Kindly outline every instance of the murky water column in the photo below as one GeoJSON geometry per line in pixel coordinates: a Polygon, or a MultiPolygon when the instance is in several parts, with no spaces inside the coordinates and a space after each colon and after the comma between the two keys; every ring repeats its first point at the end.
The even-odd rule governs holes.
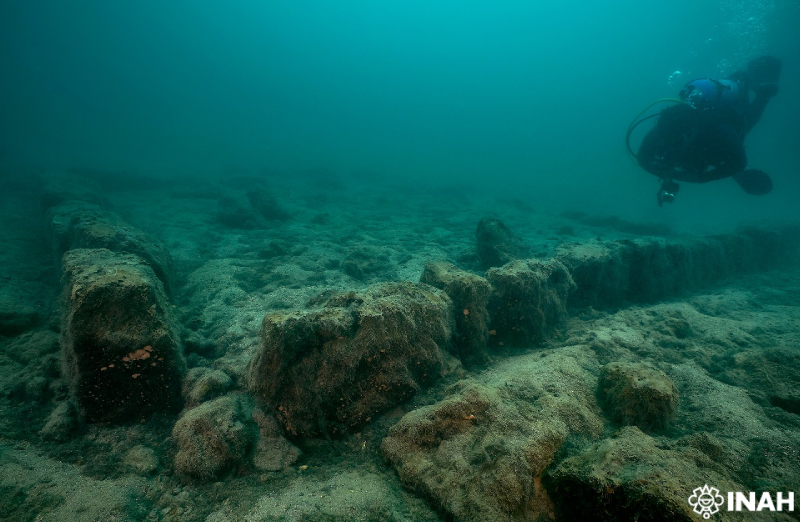
{"type": "Polygon", "coordinates": [[[720,74],[730,74],[751,59],[769,52],[768,43],[769,18],[775,7],[775,0],[722,0],[720,6],[722,23],[718,26],[719,37],[725,43],[724,48],[728,50],[719,59],[717,67],[720,74]]]}

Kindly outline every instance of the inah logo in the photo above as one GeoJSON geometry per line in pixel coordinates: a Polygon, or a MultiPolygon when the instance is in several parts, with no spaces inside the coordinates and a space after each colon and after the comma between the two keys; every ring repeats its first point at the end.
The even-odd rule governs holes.
{"type": "Polygon", "coordinates": [[[693,495],[687,500],[696,513],[702,515],[704,519],[708,519],[719,511],[719,507],[724,504],[724,499],[719,493],[719,489],[710,487],[706,484],[701,488],[697,488],[693,490],[693,495]]]}

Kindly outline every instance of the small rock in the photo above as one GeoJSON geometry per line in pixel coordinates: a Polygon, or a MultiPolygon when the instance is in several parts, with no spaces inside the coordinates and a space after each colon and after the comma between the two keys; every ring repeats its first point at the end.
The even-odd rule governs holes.
{"type": "Polygon", "coordinates": [[[74,433],[78,425],[77,410],[74,404],[70,401],[66,401],[59,404],[51,413],[46,423],[40,433],[44,439],[62,442],[68,440],[74,433]]]}
{"type": "Polygon", "coordinates": [[[125,467],[131,471],[139,475],[146,476],[154,474],[157,470],[159,466],[159,460],[154,450],[141,445],[137,445],[127,452],[123,458],[122,462],[125,467]]]}
{"type": "Polygon", "coordinates": [[[476,243],[478,254],[484,267],[488,268],[503,265],[513,260],[525,257],[525,251],[520,241],[501,220],[493,218],[485,217],[480,220],[476,232],[476,243]]]}
{"type": "Polygon", "coordinates": [[[625,425],[635,425],[645,430],[660,430],[666,428],[673,418],[678,404],[678,391],[670,378],[663,372],[635,363],[610,363],[602,369],[598,385],[598,394],[601,404],[606,412],[615,422],[625,425]]]}
{"type": "Polygon", "coordinates": [[[303,453],[295,446],[283,437],[270,437],[268,438],[261,438],[258,442],[254,452],[253,461],[254,466],[260,471],[278,472],[288,468],[295,464],[303,453]]]}
{"type": "Polygon", "coordinates": [[[212,480],[220,477],[227,471],[243,463],[255,439],[256,429],[251,415],[252,405],[250,400],[240,395],[228,395],[203,404],[185,413],[176,423],[172,433],[178,448],[175,458],[175,470],[184,477],[202,480],[212,480]]]}
{"type": "Polygon", "coordinates": [[[197,367],[188,371],[183,384],[183,396],[189,405],[197,404],[225,394],[233,385],[233,381],[225,372],[204,367],[197,367]]]}

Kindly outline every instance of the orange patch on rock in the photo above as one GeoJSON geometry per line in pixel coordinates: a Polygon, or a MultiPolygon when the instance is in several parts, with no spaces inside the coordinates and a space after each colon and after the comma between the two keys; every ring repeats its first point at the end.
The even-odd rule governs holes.
{"type": "Polygon", "coordinates": [[[151,354],[150,351],[152,351],[152,347],[146,346],[145,348],[137,350],[128,354],[126,357],[122,357],[124,361],[143,360],[150,358],[151,354]]]}

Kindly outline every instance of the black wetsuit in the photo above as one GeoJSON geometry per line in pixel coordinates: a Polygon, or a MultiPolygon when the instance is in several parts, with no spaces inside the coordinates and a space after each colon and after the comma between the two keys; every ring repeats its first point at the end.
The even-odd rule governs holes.
{"type": "Polygon", "coordinates": [[[769,100],[776,93],[770,88],[758,88],[754,98],[750,101],[746,73],[737,73],[730,78],[739,84],[740,95],[737,101],[726,106],[706,109],[696,108],[688,104],[679,104],[663,110],[658,117],[657,125],[645,136],[637,156],[640,165],[647,171],[665,180],[672,180],[701,183],[734,176],[745,171],[747,164],[744,141],[746,135],[760,119],[769,100]]]}

